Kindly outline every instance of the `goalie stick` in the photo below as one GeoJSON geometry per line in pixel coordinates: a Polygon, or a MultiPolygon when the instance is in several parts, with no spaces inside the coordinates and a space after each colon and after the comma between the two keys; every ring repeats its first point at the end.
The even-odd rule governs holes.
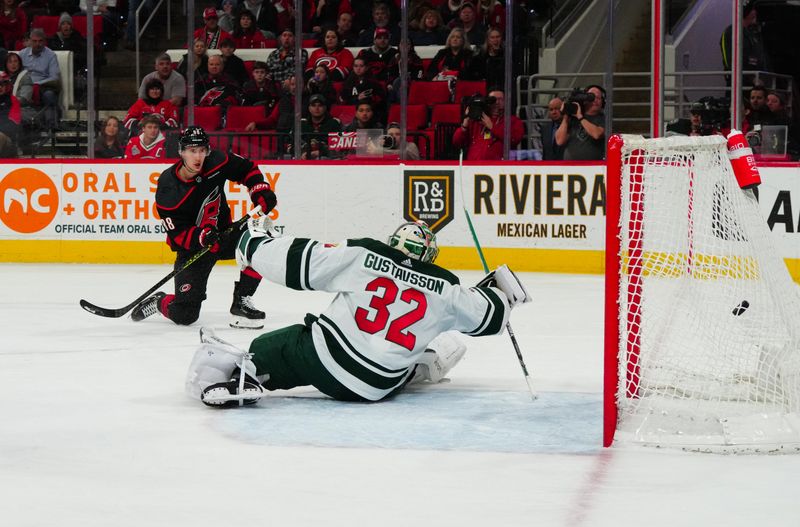
{"type": "MultiPolygon", "coordinates": [[[[153,293],[170,280],[185,270],[191,265],[203,256],[210,251],[210,247],[205,247],[193,255],[179,268],[172,271],[135,300],[126,306],[117,309],[100,307],[89,302],[83,299],[80,300],[80,306],[85,310],[96,315],[109,318],[117,318],[121,317],[130,311],[143,300],[153,293]]],[[[235,222],[222,233],[222,237],[228,235],[239,229],[246,224],[250,217],[257,214],[261,210],[260,206],[256,206],[246,215],[235,222]]]]}
{"type": "MultiPolygon", "coordinates": [[[[469,214],[464,194],[463,169],[463,149],[459,154],[459,176],[463,209],[469,229],[471,233],[476,249],[485,273],[489,274],[489,269],[476,233],[469,214]]],[[[506,330],[510,338],[516,354],[532,399],[537,400],[537,395],[532,385],[532,382],[519,346],[509,320],[506,325],[506,330]]]]}

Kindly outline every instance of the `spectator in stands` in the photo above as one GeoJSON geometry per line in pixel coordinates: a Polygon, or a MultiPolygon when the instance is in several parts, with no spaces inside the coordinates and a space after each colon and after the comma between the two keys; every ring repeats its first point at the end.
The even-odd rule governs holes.
{"type": "Polygon", "coordinates": [[[197,83],[195,89],[195,101],[198,106],[222,106],[226,108],[231,105],[238,105],[241,99],[240,87],[236,80],[223,72],[223,59],[221,55],[213,55],[208,58],[208,73],[200,78],[197,83]]]}
{"type": "MultiPolygon", "coordinates": [[[[392,142],[391,146],[384,149],[385,153],[393,154],[397,152],[398,156],[400,151],[401,131],[400,123],[393,122],[388,125],[386,129],[386,134],[392,138],[392,142]]],[[[421,158],[420,152],[418,146],[413,142],[407,142],[406,147],[406,160],[420,160],[421,158]]]]}
{"type": "Polygon", "coordinates": [[[235,80],[240,87],[250,78],[243,60],[235,55],[236,46],[233,39],[225,39],[220,45],[220,49],[223,62],[223,72],[235,80]]]}
{"type": "MultiPolygon", "coordinates": [[[[51,13],[60,13],[66,11],[63,9],[58,9],[59,5],[59,2],[55,0],[23,0],[19,2],[19,6],[23,9],[29,21],[31,22],[36,15],[47,16],[51,13]]],[[[75,12],[76,10],[77,0],[70,0],[70,5],[72,9],[66,12],[75,12]]]]}
{"type": "Polygon", "coordinates": [[[306,78],[312,77],[315,66],[324,65],[330,72],[330,77],[332,81],[342,81],[348,76],[351,69],[354,58],[350,50],[346,48],[340,43],[338,35],[334,29],[327,29],[323,31],[322,47],[313,51],[306,66],[306,78]]]}
{"type": "Polygon", "coordinates": [[[501,34],[505,29],[505,6],[503,1],[499,0],[480,0],[476,6],[477,10],[478,8],[477,18],[482,22],[483,26],[489,28],[494,27],[501,31],[501,34]]]}
{"type": "Polygon", "coordinates": [[[163,96],[164,92],[164,85],[159,79],[151,79],[146,86],[146,96],[137,100],[130,108],[127,113],[124,120],[124,126],[129,132],[129,136],[134,136],[140,134],[140,122],[147,116],[154,115],[159,118],[161,127],[178,128],[179,116],[177,108],[168,100],[164,100],[163,96]]]}
{"type": "MultiPolygon", "coordinates": [[[[742,49],[742,69],[750,71],[770,71],[771,65],[766,51],[760,26],[757,19],[756,0],[746,0],[743,6],[742,33],[741,37],[742,49]]],[[[732,69],[733,58],[731,48],[732,25],[729,25],[724,31],[720,41],[722,55],[723,69],[728,71],[732,69]]],[[[743,76],[743,84],[748,85],[753,84],[753,75],[743,76]]]]}
{"type": "Polygon", "coordinates": [[[369,25],[371,24],[372,18],[372,11],[374,0],[350,0],[352,15],[353,13],[353,30],[359,33],[369,25]]]}
{"type": "MultiPolygon", "coordinates": [[[[280,83],[280,93],[277,105],[273,105],[272,111],[267,113],[267,118],[251,122],[245,127],[245,131],[251,132],[257,130],[274,130],[287,133],[293,129],[294,117],[294,104],[296,84],[294,75],[280,83]]],[[[284,152],[283,148],[278,150],[284,152]]]]}
{"type": "Polygon", "coordinates": [[[485,79],[488,86],[499,86],[503,85],[505,78],[505,67],[503,39],[503,35],[499,29],[492,28],[487,31],[485,40],[478,53],[474,58],[471,68],[471,73],[474,79],[485,79]]]}
{"type": "Polygon", "coordinates": [[[410,33],[421,29],[422,25],[422,20],[425,14],[428,10],[435,9],[434,4],[429,0],[410,0],[408,3],[408,29],[410,33]]]}
{"type": "Polygon", "coordinates": [[[59,30],[52,38],[48,39],[48,47],[53,50],[64,50],[73,51],[73,63],[76,71],[85,70],[86,66],[87,54],[86,50],[87,46],[86,40],[76,31],[74,31],[72,17],[66,13],[62,13],[59,19],[59,30]]]}
{"type": "Polygon", "coordinates": [[[33,105],[43,110],[45,129],[56,130],[58,119],[58,98],[61,88],[60,70],[55,53],[45,45],[46,39],[44,31],[37,28],[30,31],[30,45],[19,52],[23,67],[30,72],[32,82],[34,86],[33,105]]]}
{"type": "Polygon", "coordinates": [[[605,152],[605,116],[603,110],[605,103],[605,90],[597,85],[589,85],[585,91],[594,95],[593,101],[580,103],[566,101],[562,107],[562,121],[556,133],[556,141],[558,145],[564,147],[564,160],[600,160],[604,158],[605,152]],[[566,108],[568,104],[573,106],[568,112],[566,108]]]}
{"type": "Polygon", "coordinates": [[[217,11],[218,19],[218,24],[220,29],[227,32],[235,37],[234,33],[238,26],[238,21],[239,17],[236,10],[237,0],[223,0],[221,4],[221,9],[217,11]]]}
{"type": "Polygon", "coordinates": [[[539,123],[540,134],[542,143],[542,158],[545,160],[563,160],[563,147],[556,142],[556,133],[562,121],[563,116],[561,109],[564,103],[559,97],[555,97],[549,101],[547,110],[548,114],[549,122],[545,123],[539,123]]]}
{"type": "Polygon", "coordinates": [[[337,19],[336,30],[342,45],[346,47],[352,47],[357,45],[358,39],[358,33],[353,28],[353,14],[349,12],[345,11],[340,13],[337,19]]]}
{"type": "Polygon", "coordinates": [[[242,106],[265,106],[265,114],[269,115],[277,103],[280,97],[280,84],[268,77],[267,67],[265,63],[257,60],[254,65],[252,74],[253,78],[245,83],[242,90],[242,106]]]}
{"type": "MultiPolygon", "coordinates": [[[[294,75],[295,67],[295,37],[293,31],[286,29],[281,34],[279,40],[280,47],[270,53],[266,63],[272,79],[281,82],[294,75]]],[[[304,65],[308,62],[308,52],[303,48],[300,59],[304,65]]]]}
{"type": "Polygon", "coordinates": [[[426,73],[426,79],[431,80],[471,79],[473,77],[471,69],[473,58],[473,53],[462,28],[455,28],[451,30],[446,42],[445,47],[438,51],[430,63],[426,73]]]}
{"type": "Polygon", "coordinates": [[[304,96],[320,95],[325,98],[326,103],[326,107],[328,107],[336,102],[337,98],[336,92],[330,79],[328,69],[323,63],[314,68],[314,74],[307,82],[304,91],[304,96]]]}
{"type": "Polygon", "coordinates": [[[110,116],[101,123],[101,128],[95,141],[94,152],[94,157],[101,159],[114,159],[123,158],[125,154],[124,137],[121,128],[119,119],[113,116],[110,116]]]}
{"type": "Polygon", "coordinates": [[[352,122],[347,125],[343,130],[347,132],[352,132],[361,129],[383,129],[383,125],[377,119],[372,104],[366,101],[362,101],[357,104],[355,116],[352,122]]]}
{"type": "MultiPolygon", "coordinates": [[[[479,116],[471,114],[469,105],[465,110],[464,118],[459,128],[453,133],[453,146],[468,149],[465,156],[466,160],[499,160],[503,159],[505,131],[505,121],[504,117],[505,101],[504,92],[498,88],[489,88],[487,95],[487,102],[493,100],[488,107],[488,111],[482,111],[479,116]]],[[[525,132],[522,120],[511,114],[510,131],[510,148],[514,149],[521,141],[525,132]]]]}
{"type": "Polygon", "coordinates": [[[742,125],[742,132],[746,133],[754,128],[755,125],[767,125],[772,124],[773,117],[772,113],[767,105],[767,90],[762,86],[756,86],[751,89],[749,99],[749,108],[745,108],[745,116],[742,125]]]}
{"type": "Polygon", "coordinates": [[[386,102],[386,92],[381,83],[369,76],[366,64],[363,58],[359,57],[354,60],[353,65],[353,70],[345,81],[339,95],[339,99],[343,104],[354,105],[362,101],[370,102],[374,107],[379,106],[384,106],[386,102]]]}
{"type": "Polygon", "coordinates": [[[237,48],[242,49],[263,49],[267,48],[268,41],[256,24],[254,15],[250,11],[244,10],[239,13],[233,33],[233,37],[237,48]]]}
{"type": "Polygon", "coordinates": [[[336,26],[338,17],[341,13],[350,13],[350,0],[317,0],[311,20],[312,28],[312,33],[319,35],[323,35],[324,28],[332,28],[336,26]]]}
{"type": "Polygon", "coordinates": [[[33,122],[37,114],[37,110],[33,104],[33,82],[31,78],[30,72],[23,68],[21,59],[17,52],[9,52],[6,57],[4,70],[8,75],[13,87],[12,93],[20,103],[22,112],[22,119],[26,122],[33,122]]]}
{"type": "Polygon", "coordinates": [[[342,128],[341,122],[330,115],[328,111],[329,105],[326,99],[319,94],[315,94],[309,98],[308,109],[308,117],[302,119],[301,124],[302,149],[300,159],[328,159],[332,157],[331,152],[328,147],[328,134],[341,132],[342,128]]]}
{"type": "Polygon", "coordinates": [[[219,49],[220,44],[224,39],[231,38],[230,34],[219,27],[217,10],[212,7],[208,7],[203,12],[204,26],[195,30],[193,35],[195,39],[203,39],[207,49],[219,49]]]}
{"type": "Polygon", "coordinates": [[[175,106],[180,108],[184,103],[186,92],[186,82],[184,77],[178,71],[173,70],[170,56],[166,53],[160,53],[155,60],[155,70],[144,77],[140,85],[137,96],[141,99],[147,96],[146,86],[150,80],[156,79],[162,82],[164,91],[163,97],[168,100],[175,106]]]}
{"type": "MultiPolygon", "coordinates": [[[[262,31],[265,37],[269,39],[274,39],[279,32],[279,26],[282,20],[280,9],[284,12],[287,6],[291,11],[292,9],[288,4],[293,4],[293,0],[286,2],[279,2],[268,0],[242,0],[241,9],[246,10],[252,13],[257,28],[262,31]]],[[[287,20],[293,25],[293,16],[287,20]]],[[[294,27],[290,25],[286,27],[294,27]]]]}
{"type": "Polygon", "coordinates": [[[461,8],[465,1],[466,0],[448,0],[440,5],[440,10],[444,24],[447,26],[454,20],[458,20],[458,16],[461,8]]]}
{"type": "Polygon", "coordinates": [[[783,96],[777,92],[772,91],[767,94],[766,104],[772,115],[772,124],[779,125],[785,125],[787,126],[791,124],[791,119],[786,110],[783,96]]]}
{"type": "Polygon", "coordinates": [[[125,159],[147,160],[166,159],[165,138],[160,129],[160,118],[154,115],[148,115],[141,120],[141,134],[132,137],[126,147],[124,155],[125,159]]]}
{"type": "MultiPolygon", "coordinates": [[[[204,39],[200,38],[195,38],[192,49],[193,57],[193,64],[194,78],[195,80],[207,74],[208,70],[208,60],[207,47],[204,39]]],[[[178,65],[177,70],[185,80],[188,76],[188,65],[187,52],[178,65]]]]}
{"type": "Polygon", "coordinates": [[[13,85],[9,76],[6,72],[0,72],[0,158],[14,158],[18,157],[18,137],[22,116],[20,103],[12,93],[13,89],[13,85]]]}
{"type": "Polygon", "coordinates": [[[434,9],[430,9],[422,15],[418,25],[420,29],[410,32],[409,37],[412,42],[417,46],[422,46],[435,45],[440,46],[445,44],[448,34],[442,20],[440,12],[434,9]]]}
{"type": "Polygon", "coordinates": [[[294,30],[294,0],[269,0],[271,1],[276,12],[276,21],[274,26],[270,30],[273,34],[272,38],[276,38],[276,35],[280,35],[286,28],[294,30]]]}
{"type": "Polygon", "coordinates": [[[359,52],[358,57],[364,59],[370,77],[389,85],[399,74],[397,67],[397,57],[399,50],[389,45],[390,34],[388,30],[384,28],[379,28],[374,31],[374,41],[371,47],[363,49],[359,52]]]}
{"type": "Polygon", "coordinates": [[[372,23],[364,28],[359,35],[358,46],[370,46],[374,41],[374,36],[378,30],[386,30],[388,38],[387,45],[395,45],[399,44],[400,38],[400,32],[399,27],[395,24],[391,23],[391,14],[389,4],[377,0],[372,7],[372,23]]]}
{"type": "Polygon", "coordinates": [[[2,10],[0,10],[0,46],[10,50],[16,49],[16,43],[21,40],[28,29],[28,19],[23,9],[17,5],[17,0],[2,0],[2,10]]]}
{"type": "MultiPolygon", "coordinates": [[[[102,50],[114,50],[121,34],[120,22],[121,18],[116,10],[117,0],[94,0],[93,9],[93,15],[101,17],[101,23],[102,25],[100,35],[102,50]]],[[[87,15],[87,0],[79,0],[79,9],[81,14],[87,15]]]]}
{"type": "Polygon", "coordinates": [[[449,28],[460,28],[464,30],[464,37],[468,42],[481,43],[485,41],[485,29],[482,23],[478,20],[475,6],[470,2],[464,2],[459,11],[458,18],[449,24],[449,28]]]}
{"type": "MultiPolygon", "coordinates": [[[[407,51],[407,67],[408,81],[421,80],[425,78],[425,73],[422,58],[416,53],[414,45],[411,41],[406,41],[407,51]]],[[[400,102],[401,86],[401,77],[398,75],[391,84],[387,85],[388,102],[392,104],[400,102]]],[[[392,70],[400,71],[400,65],[401,53],[395,54],[395,62],[392,66],[392,70]]],[[[401,47],[404,45],[401,42],[401,47]]]]}

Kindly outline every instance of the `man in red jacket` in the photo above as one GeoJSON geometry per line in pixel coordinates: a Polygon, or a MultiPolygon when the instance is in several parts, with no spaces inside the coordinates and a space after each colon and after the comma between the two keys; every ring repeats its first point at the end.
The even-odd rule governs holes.
{"type": "MultiPolygon", "coordinates": [[[[505,129],[504,112],[505,104],[503,90],[493,88],[488,91],[485,101],[485,106],[471,104],[467,106],[461,126],[453,133],[453,146],[467,149],[466,160],[503,160],[504,138],[505,129]]],[[[520,119],[512,115],[510,125],[510,148],[514,149],[521,141],[525,132],[523,123],[520,119]]]]}

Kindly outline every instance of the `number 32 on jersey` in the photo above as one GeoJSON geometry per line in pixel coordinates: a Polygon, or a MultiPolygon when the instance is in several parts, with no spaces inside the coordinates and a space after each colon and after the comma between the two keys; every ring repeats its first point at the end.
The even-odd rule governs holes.
{"type": "Polygon", "coordinates": [[[368,283],[365,290],[377,293],[372,297],[369,306],[373,312],[361,307],[357,308],[355,314],[355,320],[359,329],[370,334],[376,334],[388,326],[385,339],[409,350],[413,350],[416,342],[416,336],[407,329],[424,317],[427,309],[427,300],[424,293],[412,288],[400,290],[398,286],[392,279],[385,277],[379,277],[368,283]],[[400,302],[411,306],[410,310],[390,321],[389,306],[398,301],[398,293],[400,302]]]}

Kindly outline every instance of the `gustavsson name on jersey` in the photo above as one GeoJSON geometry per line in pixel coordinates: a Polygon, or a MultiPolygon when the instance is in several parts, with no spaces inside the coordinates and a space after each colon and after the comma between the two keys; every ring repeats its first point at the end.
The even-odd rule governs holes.
{"type": "Polygon", "coordinates": [[[389,274],[393,277],[401,281],[441,295],[444,289],[445,281],[427,276],[399,266],[395,264],[392,260],[377,255],[373,253],[367,253],[363,262],[363,267],[383,273],[389,274]]]}

